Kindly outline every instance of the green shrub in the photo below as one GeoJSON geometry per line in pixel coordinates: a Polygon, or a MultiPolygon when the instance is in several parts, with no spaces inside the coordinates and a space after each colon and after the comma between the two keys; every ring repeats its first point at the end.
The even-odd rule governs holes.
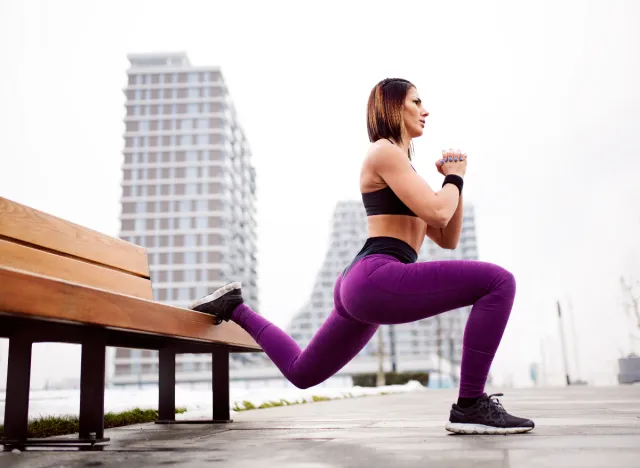
{"type": "MultiPolygon", "coordinates": [[[[37,418],[28,422],[27,437],[32,438],[42,438],[77,433],[79,432],[79,420],[78,416],[72,415],[64,416],[49,416],[37,418]]],[[[138,408],[118,413],[109,412],[104,415],[104,429],[144,423],[152,422],[158,419],[158,411],[151,409],[144,410],[138,408]]],[[[176,408],[175,413],[180,414],[186,412],[186,408],[176,408]]],[[[0,436],[4,434],[4,426],[0,425],[0,436]]]]}
{"type": "MultiPolygon", "coordinates": [[[[399,372],[395,373],[391,372],[387,372],[385,375],[385,385],[403,385],[412,380],[420,382],[423,386],[427,386],[429,381],[429,373],[423,372],[399,372]]],[[[353,375],[353,385],[363,387],[376,387],[377,373],[364,373],[364,374],[353,375]]]]}

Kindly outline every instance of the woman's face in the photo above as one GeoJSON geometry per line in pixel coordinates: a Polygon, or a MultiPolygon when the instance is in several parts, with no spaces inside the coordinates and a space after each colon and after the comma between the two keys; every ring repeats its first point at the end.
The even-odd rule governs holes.
{"type": "Polygon", "coordinates": [[[429,114],[423,106],[416,88],[412,87],[408,90],[403,107],[403,120],[405,129],[409,138],[415,138],[423,135],[426,119],[429,114]]]}

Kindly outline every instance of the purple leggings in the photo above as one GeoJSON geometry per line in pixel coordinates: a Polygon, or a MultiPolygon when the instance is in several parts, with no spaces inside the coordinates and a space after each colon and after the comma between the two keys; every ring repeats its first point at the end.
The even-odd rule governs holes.
{"type": "Polygon", "coordinates": [[[374,335],[379,325],[408,323],[466,306],[473,306],[464,332],[459,397],[472,398],[482,395],[491,365],[506,326],[514,299],[516,287],[514,276],[506,270],[493,264],[479,261],[437,261],[405,264],[390,256],[382,254],[374,254],[365,257],[353,265],[344,278],[339,276],[334,289],[334,309],[303,351],[296,342],[283,331],[242,303],[232,312],[232,320],[249,333],[289,381],[299,388],[307,388],[325,381],[352,360],[374,335]]]}

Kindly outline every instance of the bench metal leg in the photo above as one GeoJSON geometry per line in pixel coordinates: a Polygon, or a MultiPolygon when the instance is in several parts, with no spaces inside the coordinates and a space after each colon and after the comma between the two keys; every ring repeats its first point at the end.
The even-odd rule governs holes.
{"type": "Polygon", "coordinates": [[[159,350],[159,398],[158,407],[159,411],[158,422],[164,422],[168,423],[175,420],[175,369],[176,353],[174,349],[168,348],[163,348],[159,350]]]}
{"type": "Polygon", "coordinates": [[[213,420],[220,422],[231,422],[230,415],[229,373],[229,352],[227,347],[217,347],[214,351],[212,357],[212,379],[213,401],[213,420]]]}
{"type": "Polygon", "coordinates": [[[10,336],[8,363],[5,407],[4,430],[3,439],[14,441],[25,441],[27,437],[29,400],[32,347],[32,340],[23,335],[10,336]]]}
{"type": "Polygon", "coordinates": [[[230,418],[229,389],[229,352],[227,347],[216,347],[212,353],[212,377],[213,411],[212,420],[175,420],[175,350],[160,350],[159,399],[159,418],[156,424],[201,424],[224,423],[233,422],[230,418]]]}
{"type": "Polygon", "coordinates": [[[10,337],[5,410],[5,431],[1,441],[5,451],[14,448],[23,449],[36,446],[78,446],[82,448],[99,449],[103,447],[94,445],[110,440],[104,437],[104,400],[106,347],[104,335],[98,334],[92,335],[82,346],[81,392],[80,397],[79,438],[27,438],[31,359],[33,339],[27,335],[17,335],[10,337]]]}
{"type": "Polygon", "coordinates": [[[94,334],[82,344],[81,365],[81,379],[79,425],[79,438],[83,440],[104,439],[104,409],[105,375],[106,341],[103,333],[98,332],[94,334]]]}

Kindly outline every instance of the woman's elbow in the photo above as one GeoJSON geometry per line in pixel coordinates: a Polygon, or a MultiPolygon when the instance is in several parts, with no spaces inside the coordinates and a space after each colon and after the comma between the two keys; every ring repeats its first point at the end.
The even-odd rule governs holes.
{"type": "Polygon", "coordinates": [[[423,218],[423,221],[430,226],[441,229],[443,229],[447,227],[447,220],[445,220],[433,217],[429,217],[431,218],[423,218]]]}
{"type": "Polygon", "coordinates": [[[457,240],[444,240],[440,246],[441,247],[444,249],[450,250],[454,250],[457,248],[458,242],[457,240]]]}
{"type": "Polygon", "coordinates": [[[433,213],[430,220],[425,222],[428,224],[437,228],[446,228],[450,220],[450,217],[446,215],[443,211],[439,210],[433,213]]]}

